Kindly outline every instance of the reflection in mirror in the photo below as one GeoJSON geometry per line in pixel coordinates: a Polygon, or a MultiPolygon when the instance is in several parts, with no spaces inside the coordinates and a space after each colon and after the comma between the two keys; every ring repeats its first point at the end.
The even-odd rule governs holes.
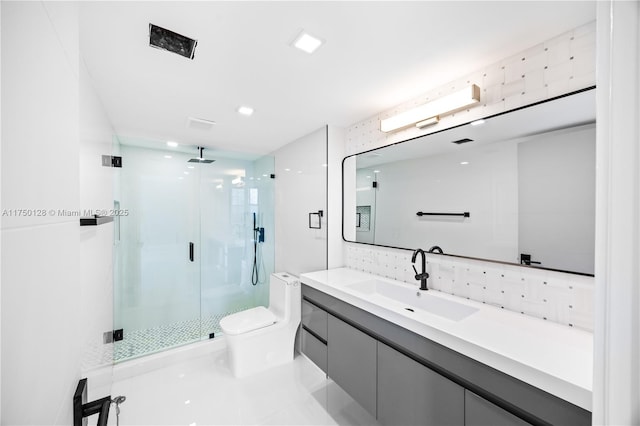
{"type": "Polygon", "coordinates": [[[471,123],[345,158],[343,165],[343,235],[347,241],[410,249],[440,246],[445,254],[526,265],[583,274],[593,274],[595,227],[595,89],[590,89],[485,119],[483,123],[471,123]]]}

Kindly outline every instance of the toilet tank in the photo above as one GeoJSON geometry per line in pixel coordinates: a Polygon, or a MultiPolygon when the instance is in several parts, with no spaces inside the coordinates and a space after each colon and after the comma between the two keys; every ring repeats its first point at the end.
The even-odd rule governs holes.
{"type": "Polygon", "coordinates": [[[269,302],[269,310],[273,312],[276,316],[285,320],[291,319],[295,320],[300,318],[301,288],[298,278],[288,273],[273,273],[270,277],[269,302]]]}

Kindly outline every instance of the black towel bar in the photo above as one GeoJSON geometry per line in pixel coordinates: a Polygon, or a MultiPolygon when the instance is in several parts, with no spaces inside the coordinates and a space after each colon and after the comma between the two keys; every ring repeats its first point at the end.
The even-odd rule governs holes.
{"type": "Polygon", "coordinates": [[[417,211],[417,216],[455,216],[470,217],[470,213],[469,212],[457,213],[441,213],[427,212],[423,212],[419,211],[418,213],[417,211]]]}

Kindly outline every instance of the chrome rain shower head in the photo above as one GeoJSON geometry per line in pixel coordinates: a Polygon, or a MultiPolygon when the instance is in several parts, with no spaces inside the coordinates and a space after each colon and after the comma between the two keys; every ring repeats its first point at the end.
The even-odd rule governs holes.
{"type": "Polygon", "coordinates": [[[203,156],[203,152],[204,148],[202,147],[197,147],[200,153],[199,158],[193,158],[188,160],[188,162],[196,163],[209,164],[214,162],[216,160],[205,159],[203,156]]]}

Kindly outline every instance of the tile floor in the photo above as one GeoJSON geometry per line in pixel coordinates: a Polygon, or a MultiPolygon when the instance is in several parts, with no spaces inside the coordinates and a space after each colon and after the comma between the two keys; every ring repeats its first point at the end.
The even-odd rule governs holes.
{"type": "MultiPolygon", "coordinates": [[[[188,425],[192,426],[213,425],[377,425],[376,420],[304,356],[297,356],[293,362],[243,379],[234,379],[227,365],[225,350],[219,350],[209,354],[168,366],[161,369],[112,383],[111,396],[125,395],[127,399],[121,406],[120,425],[188,425]]],[[[108,424],[116,425],[115,409],[113,405],[108,424]]]]}
{"type": "Polygon", "coordinates": [[[225,316],[254,307],[251,305],[247,305],[216,315],[188,320],[170,324],[163,324],[151,328],[136,330],[125,330],[124,339],[115,343],[113,356],[115,363],[169,349],[186,344],[208,339],[209,334],[213,332],[217,334],[221,332],[219,322],[225,316]]]}

